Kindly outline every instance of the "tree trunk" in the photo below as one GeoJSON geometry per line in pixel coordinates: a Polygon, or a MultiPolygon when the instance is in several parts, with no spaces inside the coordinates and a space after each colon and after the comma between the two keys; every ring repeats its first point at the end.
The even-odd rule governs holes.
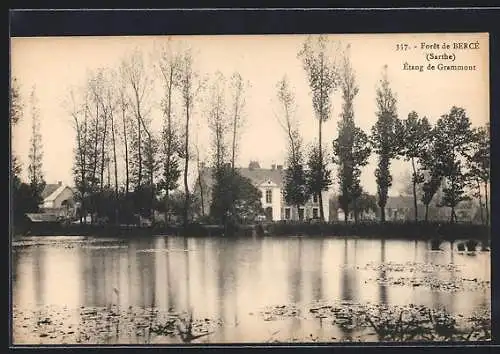
{"type": "Polygon", "coordinates": [[[141,123],[140,119],[139,114],[137,115],[138,127],[137,125],[138,131],[138,148],[137,146],[138,152],[138,178],[137,187],[140,187],[142,183],[142,152],[141,127],[141,123]]]}
{"type": "Polygon", "coordinates": [[[185,151],[184,174],[183,179],[184,185],[185,199],[184,203],[183,218],[184,228],[186,231],[188,224],[188,220],[189,198],[188,177],[189,157],[189,119],[190,121],[189,110],[190,102],[188,98],[185,103],[186,107],[185,143],[185,151]]]}
{"type": "MultiPolygon", "coordinates": [[[[319,159],[321,163],[321,168],[323,168],[323,164],[322,143],[322,116],[319,123],[319,159]]],[[[324,223],[324,214],[323,203],[322,192],[323,191],[319,190],[318,197],[320,213],[320,221],[324,223]]]]}
{"type": "MultiPolygon", "coordinates": [[[[323,56],[321,56],[320,75],[320,105],[318,133],[319,155],[319,159],[322,166],[323,163],[322,146],[322,124],[324,116],[323,93],[323,73],[324,69],[323,64],[323,56]]],[[[321,189],[319,194],[320,212],[320,219],[323,223],[324,219],[324,215],[321,189]]]]}
{"type": "Polygon", "coordinates": [[[154,154],[151,135],[148,132],[149,148],[149,157],[150,161],[149,162],[151,166],[150,167],[151,170],[149,171],[150,175],[149,182],[151,190],[151,202],[150,211],[152,223],[154,220],[154,202],[155,198],[154,177],[154,154]]]}
{"type": "Polygon", "coordinates": [[[117,164],[116,143],[115,137],[114,122],[114,118],[112,112],[110,116],[111,120],[111,127],[112,139],[113,151],[114,171],[115,193],[114,203],[115,215],[115,223],[118,224],[119,215],[118,206],[118,171],[117,164]]]}
{"type": "Polygon", "coordinates": [[[123,130],[124,137],[125,167],[125,178],[126,176],[125,183],[125,193],[128,198],[129,190],[129,162],[128,151],[127,132],[127,128],[126,121],[125,110],[123,107],[122,109],[123,130]]]}
{"type": "Polygon", "coordinates": [[[167,226],[170,222],[169,197],[169,191],[170,190],[166,189],[165,194],[165,223],[167,226]]]}
{"type": "Polygon", "coordinates": [[[199,171],[199,175],[198,180],[200,191],[201,210],[201,216],[203,216],[205,215],[204,208],[204,200],[203,189],[203,185],[200,170],[199,171]]]}
{"type": "Polygon", "coordinates": [[[107,115],[105,110],[103,109],[104,117],[103,115],[104,123],[101,150],[101,161],[100,182],[100,188],[101,192],[103,191],[104,183],[104,179],[105,159],[105,151],[106,151],[105,147],[107,131],[107,115]]]}
{"type": "Polygon", "coordinates": [[[380,207],[380,213],[381,211],[380,219],[383,224],[386,220],[385,209],[385,205],[384,207],[380,207]]]}
{"type": "Polygon", "coordinates": [[[425,207],[425,220],[426,224],[428,222],[428,218],[429,204],[426,204],[425,207]]]}
{"type": "Polygon", "coordinates": [[[110,188],[111,184],[111,161],[109,157],[109,153],[105,154],[107,155],[106,162],[107,162],[106,166],[107,172],[107,180],[106,187],[109,188],[110,188]]]}
{"type": "Polygon", "coordinates": [[[358,224],[359,217],[358,213],[357,200],[355,199],[353,200],[353,204],[354,220],[355,224],[358,224]]]}
{"type": "Polygon", "coordinates": [[[416,178],[417,177],[415,164],[414,159],[412,156],[411,160],[413,171],[413,177],[412,182],[413,188],[414,208],[414,212],[415,222],[418,222],[418,215],[417,196],[416,187],[417,183],[416,178]]]}
{"type": "Polygon", "coordinates": [[[488,183],[486,182],[484,182],[485,198],[485,202],[486,220],[486,224],[489,225],[490,221],[489,205],[488,188],[488,183]]]}
{"type": "MultiPolygon", "coordinates": [[[[98,121],[99,113],[99,105],[97,105],[96,110],[96,121],[95,130],[94,135],[95,133],[94,150],[94,157],[92,169],[92,185],[94,186],[97,171],[98,155],[98,144],[99,138],[98,140],[99,120],[98,121]]],[[[91,193],[95,192],[92,189],[91,193]]]]}
{"type": "MultiPolygon", "coordinates": [[[[167,114],[166,134],[164,143],[164,147],[166,155],[165,175],[170,179],[170,171],[173,151],[172,150],[172,145],[173,135],[171,114],[172,110],[172,104],[171,99],[172,95],[173,81],[174,70],[172,66],[170,66],[168,87],[167,92],[167,109],[166,116],[167,114]]],[[[164,201],[165,201],[165,223],[167,226],[170,222],[169,197],[170,180],[166,180],[165,195],[164,201]]]]}
{"type": "MultiPolygon", "coordinates": [[[[83,137],[81,133],[81,127],[78,123],[76,116],[74,116],[76,130],[77,136],[77,148],[79,160],[78,164],[80,169],[81,186],[78,187],[81,196],[80,215],[80,223],[84,223],[82,217],[81,217],[85,208],[85,201],[84,203],[85,197],[86,186],[85,169],[86,171],[85,152],[84,147],[86,143],[85,138],[86,140],[86,130],[83,137]]],[[[85,125],[86,127],[86,120],[85,125]]]]}
{"type": "Polygon", "coordinates": [[[483,205],[482,200],[481,187],[480,182],[478,179],[477,182],[479,202],[480,214],[481,224],[484,224],[483,205]]]}
{"type": "Polygon", "coordinates": [[[148,164],[149,171],[145,172],[149,173],[148,180],[149,186],[151,190],[151,196],[149,212],[153,221],[154,215],[154,196],[155,198],[154,189],[154,154],[152,142],[152,138],[151,134],[147,128],[143,119],[139,113],[138,116],[142,125],[143,129],[147,136],[148,142],[147,141],[148,147],[146,151],[147,154],[145,158],[148,164]]]}
{"type": "Polygon", "coordinates": [[[232,147],[231,167],[234,174],[235,164],[235,154],[236,144],[237,124],[237,106],[234,118],[233,127],[232,147]]]}
{"type": "Polygon", "coordinates": [[[450,219],[450,223],[454,223],[456,219],[455,211],[455,207],[453,206],[451,206],[451,212],[450,219]]]}

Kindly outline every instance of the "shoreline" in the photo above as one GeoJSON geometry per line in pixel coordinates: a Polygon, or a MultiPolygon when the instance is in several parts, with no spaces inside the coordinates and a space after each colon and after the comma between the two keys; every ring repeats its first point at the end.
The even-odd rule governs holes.
{"type": "Polygon", "coordinates": [[[80,236],[125,238],[134,237],[176,236],[197,237],[312,237],[345,237],[343,236],[384,239],[423,240],[438,240],[447,241],[473,239],[488,242],[491,238],[489,226],[476,224],[450,224],[414,222],[392,223],[364,223],[354,224],[332,223],[317,224],[303,223],[276,223],[249,225],[242,225],[232,230],[225,230],[223,226],[217,225],[191,224],[185,231],[182,226],[152,227],[105,225],[63,225],[58,223],[48,224],[34,224],[13,232],[14,237],[33,236],[80,236]]]}

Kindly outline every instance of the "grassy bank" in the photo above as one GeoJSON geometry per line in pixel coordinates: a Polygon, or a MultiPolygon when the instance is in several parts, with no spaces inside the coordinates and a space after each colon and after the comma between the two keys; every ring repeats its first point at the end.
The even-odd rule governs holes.
{"type": "Polygon", "coordinates": [[[169,235],[203,237],[230,235],[245,237],[254,236],[273,236],[278,237],[295,236],[324,237],[349,236],[422,240],[436,239],[449,240],[467,239],[472,238],[487,241],[490,237],[490,229],[487,225],[467,224],[449,224],[427,223],[363,223],[359,224],[329,223],[320,224],[300,223],[283,223],[270,223],[255,227],[251,225],[246,225],[227,230],[218,225],[191,224],[185,231],[181,226],[155,227],[122,226],[108,225],[64,225],[56,223],[50,224],[33,224],[17,230],[15,234],[20,235],[55,236],[59,235],[70,236],[123,237],[137,237],[159,235],[169,235]]]}

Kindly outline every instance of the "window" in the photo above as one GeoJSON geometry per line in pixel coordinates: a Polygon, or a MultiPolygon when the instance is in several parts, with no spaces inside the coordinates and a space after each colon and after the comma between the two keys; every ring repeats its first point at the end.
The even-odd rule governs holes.
{"type": "Polygon", "coordinates": [[[286,220],[290,220],[291,212],[290,208],[285,208],[285,218],[286,220]]]}
{"type": "Polygon", "coordinates": [[[266,190],[266,203],[272,203],[272,190],[266,190]]]}
{"type": "Polygon", "coordinates": [[[313,203],[318,203],[318,197],[315,193],[313,196],[313,203]]]}
{"type": "Polygon", "coordinates": [[[304,219],[304,208],[299,208],[298,212],[299,214],[299,219],[302,220],[304,219]]]}
{"type": "Polygon", "coordinates": [[[316,218],[314,219],[318,218],[318,208],[313,208],[313,218],[316,218]]]}

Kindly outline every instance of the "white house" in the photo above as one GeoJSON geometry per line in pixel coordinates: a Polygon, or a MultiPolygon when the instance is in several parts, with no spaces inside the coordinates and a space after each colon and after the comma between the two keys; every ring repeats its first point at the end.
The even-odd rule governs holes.
{"type": "Polygon", "coordinates": [[[46,213],[50,213],[59,215],[64,216],[68,215],[74,211],[74,191],[68,186],[61,183],[63,182],[59,182],[56,184],[47,184],[42,194],[43,202],[40,208],[46,213]]]}
{"type": "MultiPolygon", "coordinates": [[[[261,202],[267,220],[277,221],[282,220],[306,220],[314,218],[319,218],[320,213],[319,208],[319,203],[315,195],[304,206],[298,207],[286,205],[284,198],[283,191],[285,172],[282,165],[272,165],[270,169],[261,168],[257,161],[252,161],[247,168],[238,168],[238,172],[244,177],[248,178],[262,192],[261,202]]],[[[211,169],[203,166],[199,172],[202,186],[204,212],[205,216],[209,214],[211,197],[211,190],[213,183],[211,169]]],[[[329,203],[328,192],[322,192],[324,216],[325,221],[329,221],[329,203]]],[[[199,183],[197,183],[194,192],[200,194],[200,190],[199,183]]]]}

